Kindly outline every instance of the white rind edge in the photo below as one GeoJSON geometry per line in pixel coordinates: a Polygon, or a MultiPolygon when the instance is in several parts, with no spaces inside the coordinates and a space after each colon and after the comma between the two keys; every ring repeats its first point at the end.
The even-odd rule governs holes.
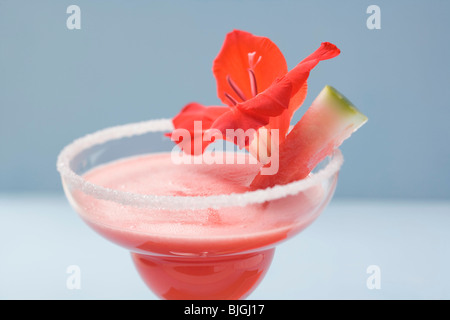
{"type": "Polygon", "coordinates": [[[107,128],[82,137],[63,148],[57,159],[57,168],[64,182],[69,184],[71,188],[78,188],[84,193],[96,198],[134,207],[167,210],[195,210],[211,208],[216,209],[225,207],[242,206],[261,203],[282,198],[290,195],[294,195],[326,180],[338,172],[343,162],[342,153],[337,148],[326,167],[304,179],[287,184],[243,193],[234,193],[226,195],[202,196],[168,196],[132,193],[106,188],[84,180],[82,176],[76,174],[70,167],[71,159],[85,149],[113,140],[153,132],[168,132],[174,129],[170,119],[160,119],[140,122],[107,128]]]}

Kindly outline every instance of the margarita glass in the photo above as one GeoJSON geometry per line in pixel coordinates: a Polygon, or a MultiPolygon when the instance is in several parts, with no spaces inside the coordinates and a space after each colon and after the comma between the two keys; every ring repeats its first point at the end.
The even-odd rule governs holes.
{"type": "MultiPolygon", "coordinates": [[[[244,299],[254,290],[263,278],[270,265],[277,245],[297,234],[315,220],[330,201],[336,186],[339,170],[343,160],[341,153],[337,150],[319,165],[308,178],[281,186],[254,191],[230,190],[222,193],[220,186],[212,193],[206,195],[178,192],[171,193],[158,192],[168,186],[175,175],[164,178],[165,170],[171,170],[177,166],[169,158],[175,144],[163,134],[174,130],[170,119],[161,119],[108,128],[78,139],[63,149],[58,157],[57,168],[61,175],[64,191],[71,205],[84,221],[103,237],[129,250],[135,265],[143,280],[152,291],[162,299],[244,299]],[[156,157],[160,159],[161,169],[157,176],[151,176],[151,172],[158,171],[158,165],[148,167],[156,157]],[[95,180],[90,174],[102,170],[103,180],[95,180]],[[142,189],[130,187],[129,181],[138,183],[142,189]],[[147,191],[146,186],[153,186],[153,191],[147,191]]],[[[243,167],[239,164],[222,164],[225,174],[237,176],[251,170],[251,166],[243,167]]],[[[207,176],[180,176],[184,167],[179,172],[179,179],[193,180],[200,186],[207,176]]]]}

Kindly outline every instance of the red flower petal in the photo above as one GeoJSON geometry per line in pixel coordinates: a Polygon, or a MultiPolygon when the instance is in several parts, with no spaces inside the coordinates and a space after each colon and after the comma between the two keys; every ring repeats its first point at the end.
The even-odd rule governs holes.
{"type": "Polygon", "coordinates": [[[284,76],[283,80],[289,81],[292,86],[292,91],[288,110],[284,111],[279,117],[270,119],[269,126],[272,129],[279,129],[280,144],[284,140],[289,128],[291,119],[294,113],[302,104],[307,94],[307,80],[312,69],[321,61],[333,58],[340,54],[340,50],[335,45],[325,41],[316,51],[303,60],[295,67],[284,76]]]}
{"type": "Polygon", "coordinates": [[[183,128],[192,131],[194,127],[194,121],[202,121],[202,126],[205,130],[211,127],[211,124],[222,114],[230,109],[229,107],[221,106],[205,106],[195,102],[186,105],[172,120],[175,129],[179,128],[183,128]]]}
{"type": "Polygon", "coordinates": [[[204,140],[205,131],[209,129],[215,120],[221,116],[224,113],[230,110],[230,107],[218,106],[211,106],[207,107],[197,103],[190,103],[183,108],[178,115],[173,118],[172,121],[175,131],[165,134],[176,142],[183,151],[192,155],[200,155],[212,141],[208,139],[204,140]],[[189,137],[189,141],[185,139],[189,137]]]}
{"type": "Polygon", "coordinates": [[[269,39],[265,37],[255,36],[250,33],[238,30],[234,30],[227,35],[220,51],[213,63],[213,72],[217,82],[217,89],[218,95],[222,102],[231,106],[235,104],[230,101],[230,97],[237,102],[242,102],[253,97],[257,93],[265,90],[278,78],[286,74],[288,70],[284,56],[276,45],[269,39]],[[254,83],[258,84],[256,88],[252,87],[254,83]],[[252,72],[248,71],[252,68],[252,72]]]}
{"type": "MultiPolygon", "coordinates": [[[[279,133],[280,143],[284,140],[290,125],[290,121],[294,112],[303,101],[306,95],[307,87],[306,82],[311,70],[322,60],[329,59],[339,54],[339,49],[335,46],[329,43],[323,43],[316,51],[301,62],[284,76],[278,79],[274,82],[265,90],[253,98],[238,104],[225,113],[212,124],[212,128],[219,129],[225,136],[225,130],[241,128],[245,131],[249,129],[258,130],[260,127],[268,125],[267,129],[278,129],[279,133]]],[[[244,142],[247,148],[251,139],[244,142]]]]}
{"type": "Polygon", "coordinates": [[[279,135],[280,143],[284,140],[289,130],[290,125],[292,117],[294,113],[303,103],[306,97],[307,93],[307,81],[301,88],[290,100],[288,108],[279,116],[270,118],[269,124],[267,126],[268,129],[279,129],[279,135]]]}
{"type": "Polygon", "coordinates": [[[286,74],[286,78],[287,78],[292,82],[293,86],[293,94],[296,94],[301,88],[305,84],[311,70],[321,61],[330,59],[335,57],[340,54],[340,50],[334,45],[328,42],[324,42],[316,51],[306,58],[299,63],[299,64],[286,74]]]}
{"type": "Polygon", "coordinates": [[[270,117],[264,116],[257,116],[249,115],[236,108],[232,108],[227,112],[220,116],[212,125],[211,130],[218,130],[222,134],[222,138],[235,144],[241,149],[249,145],[255,136],[256,132],[255,128],[259,128],[268,123],[270,117]]]}
{"type": "MultiPolygon", "coordinates": [[[[238,103],[235,107],[231,108],[221,116],[212,124],[211,128],[221,131],[225,139],[229,140],[226,136],[228,128],[233,130],[242,129],[249,137],[244,140],[240,139],[236,144],[241,148],[248,147],[254,136],[255,135],[245,131],[249,130],[253,130],[254,134],[260,128],[268,124],[271,118],[278,116],[288,109],[291,95],[292,84],[288,81],[277,81],[263,92],[251,99],[241,103],[238,103]]],[[[233,140],[230,142],[237,142],[233,140]]]]}

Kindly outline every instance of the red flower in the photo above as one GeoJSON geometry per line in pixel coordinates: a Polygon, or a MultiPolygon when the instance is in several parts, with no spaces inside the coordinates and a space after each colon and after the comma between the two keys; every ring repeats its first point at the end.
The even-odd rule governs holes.
{"type": "Polygon", "coordinates": [[[263,162],[261,155],[270,155],[270,143],[262,143],[268,148],[262,152],[257,152],[256,146],[260,143],[259,139],[268,139],[261,129],[265,128],[270,136],[270,129],[279,129],[279,143],[283,142],[289,129],[291,119],[294,113],[304,101],[307,91],[307,80],[310,72],[320,61],[330,59],[338,55],[340,51],[336,46],[328,42],[324,42],[317,50],[289,71],[284,56],[276,45],[269,38],[256,36],[244,31],[235,30],[227,34],[222,48],[213,64],[213,72],[217,82],[217,92],[220,99],[227,106],[206,106],[196,103],[190,103],[183,108],[178,115],[173,118],[174,131],[169,135],[186,153],[195,154],[202,153],[212,140],[205,137],[212,128],[222,133],[222,139],[227,139],[226,134],[227,129],[255,130],[255,134],[244,141],[233,141],[241,148],[246,147],[263,162]],[[179,130],[187,130],[190,134],[191,141],[185,141],[179,138],[179,130]],[[195,148],[194,139],[202,139],[201,148],[195,148]],[[195,125],[195,121],[201,121],[201,128],[195,125]]]}

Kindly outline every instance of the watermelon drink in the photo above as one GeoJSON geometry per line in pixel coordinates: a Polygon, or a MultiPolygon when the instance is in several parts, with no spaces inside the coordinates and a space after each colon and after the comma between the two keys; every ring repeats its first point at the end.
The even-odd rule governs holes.
{"type": "Polygon", "coordinates": [[[143,280],[153,292],[163,299],[241,299],[247,297],[264,277],[271,263],[276,246],[297,234],[315,220],[329,202],[334,192],[343,158],[338,147],[368,120],[348,99],[331,86],[325,86],[296,125],[290,123],[293,115],[306,97],[308,73],[321,61],[335,58],[341,52],[335,45],[326,42],[289,72],[280,50],[267,38],[255,36],[247,32],[235,30],[227,35],[223,46],[213,64],[213,71],[217,81],[218,95],[224,106],[205,106],[195,102],[187,104],[174,118],[142,122],[105,129],[78,139],[63,149],[58,158],[57,165],[68,200],[84,221],[102,236],[130,251],[135,265],[143,280]],[[224,145],[234,145],[231,150],[224,145]]]}
{"type": "MultiPolygon", "coordinates": [[[[137,269],[145,283],[160,297],[166,299],[242,299],[252,292],[264,276],[270,265],[276,246],[295,235],[314,221],[329,201],[335,188],[342,157],[338,150],[330,157],[324,160],[321,168],[307,179],[265,190],[250,190],[249,183],[258,171],[258,166],[249,162],[224,164],[175,164],[170,160],[173,143],[161,139],[162,133],[172,130],[170,120],[156,120],[106,129],[79,139],[63,150],[58,161],[64,188],[69,201],[85,222],[102,236],[130,251],[137,269]]],[[[250,157],[244,153],[235,153],[232,157],[250,157]]]]}

